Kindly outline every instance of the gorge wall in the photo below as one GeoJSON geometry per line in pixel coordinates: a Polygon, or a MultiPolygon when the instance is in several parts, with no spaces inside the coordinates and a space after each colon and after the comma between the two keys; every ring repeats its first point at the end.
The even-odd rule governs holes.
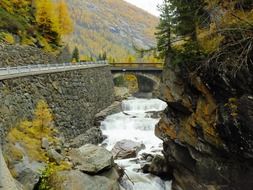
{"type": "Polygon", "coordinates": [[[253,84],[252,67],[247,70],[240,70],[235,76],[229,76],[221,72],[217,72],[214,76],[209,72],[194,74],[185,72],[181,66],[167,66],[164,70],[160,92],[160,98],[168,103],[168,107],[159,123],[156,127],[156,135],[164,141],[164,154],[168,163],[173,169],[173,190],[252,190],[253,184],[252,178],[253,174],[253,84]]]}
{"type": "MultiPolygon", "coordinates": [[[[83,133],[93,125],[93,120],[96,113],[110,105],[114,101],[113,88],[113,79],[109,67],[105,66],[106,67],[93,68],[40,75],[16,78],[0,81],[0,138],[3,139],[10,128],[18,125],[23,119],[31,119],[33,115],[35,107],[39,100],[45,100],[49,106],[53,113],[55,126],[69,139],[83,133]]],[[[30,64],[32,60],[37,60],[37,63],[51,63],[54,58],[34,48],[28,47],[20,47],[13,46],[5,46],[4,49],[9,49],[7,55],[7,51],[3,51],[0,53],[1,61],[1,66],[13,65],[16,59],[18,65],[22,65],[30,64]],[[30,48],[34,51],[29,51],[30,48]]]]}

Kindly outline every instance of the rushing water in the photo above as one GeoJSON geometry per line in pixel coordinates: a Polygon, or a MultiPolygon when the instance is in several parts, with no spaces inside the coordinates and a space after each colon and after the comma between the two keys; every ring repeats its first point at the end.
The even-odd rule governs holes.
{"type": "Polygon", "coordinates": [[[141,162],[139,158],[142,153],[161,154],[162,146],[162,141],[154,135],[154,129],[160,118],[155,119],[150,117],[151,116],[150,112],[156,112],[164,110],[167,106],[165,102],[157,99],[138,99],[134,98],[122,102],[122,108],[123,112],[115,114],[109,116],[102,122],[101,127],[103,134],[109,137],[103,142],[107,145],[106,149],[111,150],[116,143],[121,140],[126,139],[145,144],[145,149],[138,153],[137,158],[120,160],[116,160],[115,162],[122,167],[125,168],[126,175],[124,177],[121,185],[123,190],[171,190],[171,185],[169,181],[164,181],[159,178],[149,174],[144,174],[139,171],[141,166],[141,162]]]}

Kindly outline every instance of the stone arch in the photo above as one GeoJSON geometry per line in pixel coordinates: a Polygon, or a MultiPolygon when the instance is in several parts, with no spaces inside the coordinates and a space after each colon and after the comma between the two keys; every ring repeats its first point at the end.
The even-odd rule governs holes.
{"type": "Polygon", "coordinates": [[[113,74],[113,78],[115,79],[119,77],[125,75],[123,74],[128,74],[135,75],[137,78],[138,82],[139,90],[145,92],[151,92],[157,90],[158,90],[160,83],[160,76],[155,76],[157,75],[147,73],[139,72],[118,72],[113,74]]]}

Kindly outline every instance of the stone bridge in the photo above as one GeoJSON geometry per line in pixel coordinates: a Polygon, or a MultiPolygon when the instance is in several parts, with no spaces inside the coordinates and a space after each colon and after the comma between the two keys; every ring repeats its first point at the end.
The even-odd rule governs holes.
{"type": "Polygon", "coordinates": [[[136,76],[138,82],[139,92],[152,92],[158,89],[160,84],[162,71],[163,71],[163,67],[159,64],[155,63],[114,63],[116,64],[112,64],[111,69],[114,79],[115,79],[124,75],[125,74],[131,74],[136,76]]]}

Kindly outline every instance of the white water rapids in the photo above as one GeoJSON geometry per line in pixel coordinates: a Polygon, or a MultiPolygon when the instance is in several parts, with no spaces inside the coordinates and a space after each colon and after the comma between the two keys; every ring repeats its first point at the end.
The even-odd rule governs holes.
{"type": "Polygon", "coordinates": [[[165,102],[157,99],[135,99],[124,100],[122,103],[122,112],[108,116],[101,124],[101,128],[103,132],[103,134],[107,136],[107,138],[104,142],[107,146],[105,147],[109,150],[112,150],[113,146],[119,141],[126,139],[141,143],[145,145],[145,149],[140,152],[136,158],[120,160],[115,161],[118,165],[125,169],[126,174],[123,179],[121,185],[122,190],[171,190],[171,182],[162,180],[158,177],[154,176],[150,174],[144,174],[137,171],[141,168],[139,158],[142,153],[161,154],[162,146],[162,141],[154,135],[154,131],[155,125],[159,122],[159,118],[155,119],[150,117],[152,115],[147,112],[156,112],[164,110],[167,106],[165,102]]]}

